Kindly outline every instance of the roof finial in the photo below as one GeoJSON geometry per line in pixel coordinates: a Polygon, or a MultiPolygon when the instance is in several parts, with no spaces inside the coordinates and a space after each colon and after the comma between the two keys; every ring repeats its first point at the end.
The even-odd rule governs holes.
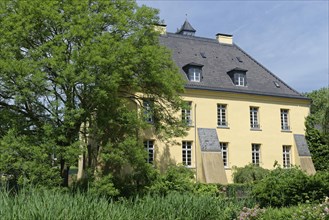
{"type": "Polygon", "coordinates": [[[188,14],[186,12],[185,17],[186,15],[186,21],[187,19],[188,14]]]}

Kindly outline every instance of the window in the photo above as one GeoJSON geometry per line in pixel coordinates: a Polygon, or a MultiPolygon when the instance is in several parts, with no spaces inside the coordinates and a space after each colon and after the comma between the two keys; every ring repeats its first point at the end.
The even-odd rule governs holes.
{"type": "Polygon", "coordinates": [[[228,143],[220,142],[220,144],[222,155],[224,167],[227,168],[228,166],[228,143]]]}
{"type": "Polygon", "coordinates": [[[191,102],[187,102],[187,104],[186,102],[187,108],[182,109],[182,121],[186,123],[187,125],[191,126],[192,124],[191,108],[192,104],[191,102]]]}
{"type": "Polygon", "coordinates": [[[188,71],[188,76],[190,81],[193,82],[200,82],[201,76],[201,68],[195,67],[190,67],[188,71]]]}
{"type": "Polygon", "coordinates": [[[228,126],[226,115],[226,107],[228,107],[224,104],[217,104],[217,125],[220,126],[226,126],[224,127],[228,126]]]}
{"type": "Polygon", "coordinates": [[[145,149],[148,153],[146,160],[148,163],[153,164],[154,156],[154,141],[152,140],[146,140],[148,141],[144,141],[144,147],[145,149]]]}
{"type": "Polygon", "coordinates": [[[286,168],[290,168],[291,166],[291,146],[284,145],[283,148],[283,167],[286,168]]]}
{"type": "MultiPolygon", "coordinates": [[[[227,73],[230,77],[234,85],[239,86],[245,86],[247,85],[247,81],[246,72],[249,70],[243,69],[237,67],[233,69],[227,72],[227,73]]],[[[239,61],[239,62],[241,61],[237,58],[239,61]]]]}
{"type": "Polygon", "coordinates": [[[152,123],[153,121],[153,117],[152,106],[153,104],[151,100],[144,100],[143,103],[144,111],[144,115],[146,122],[152,123]]]}
{"type": "Polygon", "coordinates": [[[284,130],[290,130],[289,121],[288,123],[289,110],[285,109],[281,109],[281,129],[284,130]]]}
{"type": "Polygon", "coordinates": [[[258,115],[258,109],[260,108],[256,107],[250,107],[250,127],[253,128],[257,128],[261,127],[259,126],[258,115]]]}
{"type": "Polygon", "coordinates": [[[252,162],[254,165],[259,166],[260,162],[260,144],[252,144],[252,162]]]}
{"type": "Polygon", "coordinates": [[[191,166],[192,150],[192,142],[190,141],[183,141],[182,144],[182,163],[186,166],[191,166]]]}
{"type": "Polygon", "coordinates": [[[244,73],[235,73],[234,76],[234,84],[238,86],[246,86],[246,74],[244,73]]]}

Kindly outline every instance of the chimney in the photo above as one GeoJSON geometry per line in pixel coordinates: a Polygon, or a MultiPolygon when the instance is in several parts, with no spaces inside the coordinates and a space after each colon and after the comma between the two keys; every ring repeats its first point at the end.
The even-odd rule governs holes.
{"type": "Polygon", "coordinates": [[[219,43],[224,44],[228,44],[232,45],[233,43],[233,35],[227,34],[218,33],[217,35],[216,33],[216,39],[217,39],[219,43]]]}
{"type": "Polygon", "coordinates": [[[154,26],[154,30],[162,35],[165,35],[166,33],[166,26],[168,25],[162,24],[155,24],[154,26]]]}

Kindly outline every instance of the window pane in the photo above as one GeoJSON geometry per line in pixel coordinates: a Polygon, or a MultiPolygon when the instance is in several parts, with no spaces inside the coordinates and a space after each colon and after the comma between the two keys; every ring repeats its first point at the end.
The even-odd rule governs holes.
{"type": "Polygon", "coordinates": [[[154,159],[154,141],[152,140],[146,140],[148,141],[144,141],[144,147],[145,149],[148,153],[148,155],[146,159],[147,162],[152,164],[154,159]]]}
{"type": "Polygon", "coordinates": [[[182,163],[186,166],[191,166],[191,160],[192,156],[191,152],[192,142],[190,141],[183,141],[182,144],[182,163]]]}
{"type": "Polygon", "coordinates": [[[218,104],[217,107],[217,125],[220,126],[227,126],[228,124],[227,125],[226,112],[226,105],[222,104],[218,104]]]}

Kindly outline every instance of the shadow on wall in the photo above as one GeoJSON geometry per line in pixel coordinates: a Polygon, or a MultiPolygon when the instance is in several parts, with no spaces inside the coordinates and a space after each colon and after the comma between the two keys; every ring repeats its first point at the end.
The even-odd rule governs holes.
{"type": "MultiPolygon", "coordinates": [[[[171,157],[170,150],[170,146],[168,145],[166,145],[160,157],[159,156],[159,160],[156,161],[156,167],[161,171],[159,172],[164,173],[170,165],[176,165],[176,160],[175,160],[171,157]]],[[[159,155],[160,153],[158,149],[157,148],[155,154],[159,155]]]]}

